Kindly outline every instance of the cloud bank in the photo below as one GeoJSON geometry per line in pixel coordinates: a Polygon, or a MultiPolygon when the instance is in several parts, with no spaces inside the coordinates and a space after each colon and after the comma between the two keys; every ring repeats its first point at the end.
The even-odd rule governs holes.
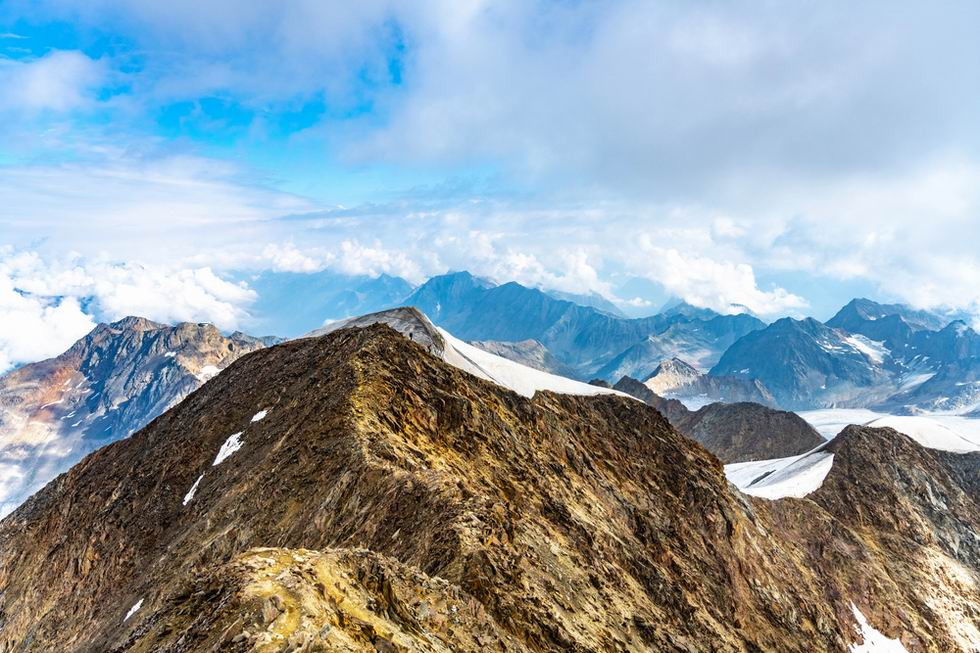
{"type": "MultiPolygon", "coordinates": [[[[108,306],[141,308],[120,279],[143,265],[170,272],[190,295],[176,314],[233,323],[248,309],[247,297],[210,288],[198,270],[267,269],[311,273],[326,269],[352,274],[396,274],[415,281],[453,268],[573,292],[595,291],[641,307],[673,294],[720,311],[743,305],[765,316],[816,311],[821,318],[856,291],[925,306],[954,306],[980,314],[980,87],[979,4],[965,1],[916,5],[885,2],[695,3],[652,2],[552,3],[509,0],[372,0],[355,4],[112,0],[58,0],[42,4],[11,0],[0,11],[11,28],[71,24],[78,32],[71,42],[38,45],[40,31],[11,41],[31,53],[0,59],[0,83],[11,90],[0,102],[0,117],[11,127],[0,138],[0,228],[20,251],[41,251],[47,261],[63,261],[77,250],[89,261],[115,261],[86,269],[108,306]]],[[[83,295],[52,287],[50,297],[83,295]]]]}

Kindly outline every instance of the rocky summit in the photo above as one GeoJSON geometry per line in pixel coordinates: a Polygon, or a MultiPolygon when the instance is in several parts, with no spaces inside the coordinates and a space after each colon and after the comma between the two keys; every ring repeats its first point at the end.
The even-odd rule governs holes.
{"type": "Polygon", "coordinates": [[[543,651],[792,652],[872,650],[873,642],[896,640],[910,652],[968,651],[978,634],[975,494],[965,491],[965,475],[945,459],[888,429],[855,429],[835,441],[834,466],[813,498],[770,501],[744,496],[726,481],[720,462],[699,444],[679,434],[657,410],[619,393],[579,396],[541,391],[527,397],[455,368],[382,323],[345,328],[249,353],[136,434],[92,453],[0,522],[0,653],[81,652],[543,651]]]}

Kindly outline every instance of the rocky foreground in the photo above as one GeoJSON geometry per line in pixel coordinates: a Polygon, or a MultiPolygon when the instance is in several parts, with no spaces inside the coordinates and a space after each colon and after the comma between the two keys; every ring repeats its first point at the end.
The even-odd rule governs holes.
{"type": "Polygon", "coordinates": [[[681,652],[844,651],[875,638],[897,638],[909,652],[969,651],[980,642],[980,548],[975,460],[935,453],[890,429],[850,428],[833,442],[834,465],[820,489],[804,499],[769,501],[747,497],[726,482],[719,459],[676,431],[656,409],[616,394],[585,397],[539,392],[529,399],[455,369],[382,324],[282,344],[247,355],[139,432],[93,453],[0,523],[0,651],[196,652],[213,651],[674,651],[681,652]]]}

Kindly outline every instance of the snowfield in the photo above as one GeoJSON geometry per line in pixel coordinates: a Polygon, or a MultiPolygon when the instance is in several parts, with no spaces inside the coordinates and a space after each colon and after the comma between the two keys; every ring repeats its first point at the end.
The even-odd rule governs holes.
{"type": "Polygon", "coordinates": [[[768,499],[777,499],[787,497],[801,498],[817,490],[821,485],[832,467],[834,455],[820,451],[826,445],[822,445],[815,450],[802,455],[785,458],[729,464],[724,467],[727,479],[745,494],[768,499]]]}
{"type": "Polygon", "coordinates": [[[899,416],[886,414],[864,409],[822,409],[797,413],[809,423],[825,438],[832,439],[849,424],[864,425],[877,428],[890,427],[908,436],[923,446],[930,448],[958,453],[980,451],[980,420],[960,416],[935,414],[908,416],[899,416]]]}
{"type": "Polygon", "coordinates": [[[799,411],[797,414],[810,424],[825,438],[829,440],[833,438],[848,425],[865,425],[875,420],[885,416],[885,414],[865,409],[817,409],[819,410],[799,411]]]}
{"type": "Polygon", "coordinates": [[[867,425],[874,427],[890,427],[908,436],[925,447],[957,453],[963,453],[980,451],[980,421],[963,417],[942,415],[920,416],[894,416],[890,415],[876,419],[867,425]]]}
{"type": "MultiPolygon", "coordinates": [[[[850,424],[863,425],[878,428],[889,427],[908,436],[924,447],[957,453],[980,451],[980,420],[948,415],[908,416],[894,416],[863,409],[824,409],[797,413],[829,441],[850,424]]],[[[809,453],[794,457],[730,464],[725,466],[726,478],[744,493],[768,499],[791,497],[801,498],[818,489],[833,465],[833,455],[821,452],[822,446],[809,453]]]]}
{"type": "Polygon", "coordinates": [[[532,397],[537,390],[550,391],[562,394],[585,395],[615,394],[622,396],[629,396],[614,390],[592,385],[530,368],[491,353],[486,352],[458,339],[443,329],[436,328],[447,344],[442,356],[446,362],[469,373],[509,389],[526,397],[532,397]]]}
{"type": "Polygon", "coordinates": [[[845,342],[861,353],[871,362],[878,365],[882,364],[886,356],[891,356],[890,350],[885,346],[883,342],[871,340],[863,335],[853,334],[844,338],[845,342]]]}

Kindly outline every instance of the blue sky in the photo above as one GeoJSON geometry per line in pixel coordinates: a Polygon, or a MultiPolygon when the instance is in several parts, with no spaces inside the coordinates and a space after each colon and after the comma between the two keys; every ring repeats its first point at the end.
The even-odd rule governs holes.
{"type": "MultiPolygon", "coordinates": [[[[213,320],[228,329],[247,324],[255,292],[230,282],[232,272],[266,270],[401,275],[414,282],[453,269],[571,292],[599,291],[633,312],[647,311],[671,295],[720,310],[742,304],[767,317],[811,314],[824,319],[855,294],[980,313],[980,105],[980,44],[973,33],[980,11],[973,2],[694,2],[446,0],[331,2],[89,0],[3,1],[0,13],[0,312],[27,335],[44,326],[59,346],[95,318],[71,301],[94,296],[107,313],[141,311],[153,318],[213,320]]],[[[7,336],[1,351],[25,351],[26,336],[7,336]]]]}

